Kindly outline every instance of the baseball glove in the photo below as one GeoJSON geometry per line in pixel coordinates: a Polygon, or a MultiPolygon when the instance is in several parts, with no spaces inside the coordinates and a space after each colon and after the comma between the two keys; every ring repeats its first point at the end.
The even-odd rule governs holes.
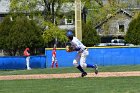
{"type": "Polygon", "coordinates": [[[66,52],[72,52],[73,51],[73,47],[69,45],[66,45],[66,52]]]}

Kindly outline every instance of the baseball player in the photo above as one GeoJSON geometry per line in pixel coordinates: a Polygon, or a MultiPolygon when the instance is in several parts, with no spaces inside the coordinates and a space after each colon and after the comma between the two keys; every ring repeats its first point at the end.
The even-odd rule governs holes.
{"type": "Polygon", "coordinates": [[[68,30],[70,31],[67,31],[67,34],[66,34],[69,40],[69,44],[70,42],[71,46],[73,49],[69,50],[68,46],[66,44],[66,51],[68,52],[77,51],[77,54],[74,60],[73,59],[73,64],[77,69],[81,71],[82,75],[81,73],[81,77],[83,77],[87,75],[87,71],[86,73],[83,68],[94,68],[95,72],[95,74],[98,74],[98,69],[97,65],[93,65],[89,64],[86,63],[86,58],[89,54],[88,50],[87,50],[86,46],[85,46],[80,42],[82,41],[80,41],[75,37],[73,35],[72,31],[68,30]],[[77,63],[80,61],[80,64],[77,63]]]}
{"type": "Polygon", "coordinates": [[[30,63],[30,49],[28,48],[27,47],[24,51],[24,56],[26,56],[26,62],[27,70],[31,70],[30,63]]]}
{"type": "Polygon", "coordinates": [[[53,69],[54,65],[54,63],[57,69],[58,67],[58,65],[56,57],[56,45],[54,45],[54,47],[52,51],[52,65],[51,66],[53,69]]]}

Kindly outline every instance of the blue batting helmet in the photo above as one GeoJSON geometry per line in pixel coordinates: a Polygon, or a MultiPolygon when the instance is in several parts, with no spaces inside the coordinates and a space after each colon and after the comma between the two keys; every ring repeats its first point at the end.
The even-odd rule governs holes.
{"type": "Polygon", "coordinates": [[[68,37],[72,37],[73,36],[73,32],[70,30],[68,30],[66,36],[68,37]]]}

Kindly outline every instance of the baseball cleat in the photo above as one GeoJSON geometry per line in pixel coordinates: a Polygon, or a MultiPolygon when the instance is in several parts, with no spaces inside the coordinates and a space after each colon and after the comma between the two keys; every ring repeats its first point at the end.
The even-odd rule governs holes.
{"type": "Polygon", "coordinates": [[[87,75],[86,71],[85,73],[84,71],[81,75],[81,77],[83,77],[87,75]]]}
{"type": "Polygon", "coordinates": [[[30,67],[26,69],[28,70],[33,70],[30,68],[30,67]]]}
{"type": "Polygon", "coordinates": [[[94,66],[95,74],[98,74],[98,67],[96,63],[94,66]]]}

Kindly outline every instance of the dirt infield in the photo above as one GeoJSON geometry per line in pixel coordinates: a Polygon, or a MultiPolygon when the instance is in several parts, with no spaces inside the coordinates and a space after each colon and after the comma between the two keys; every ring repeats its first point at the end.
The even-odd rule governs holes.
{"type": "MultiPolygon", "coordinates": [[[[12,80],[27,79],[45,79],[60,78],[76,78],[80,77],[81,74],[79,73],[65,73],[61,74],[40,74],[26,75],[14,75],[0,76],[0,80],[12,80]]],[[[96,75],[93,73],[87,73],[89,74],[85,77],[120,77],[135,76],[140,76],[140,71],[134,71],[130,72],[101,72],[97,75],[96,75]]]]}

